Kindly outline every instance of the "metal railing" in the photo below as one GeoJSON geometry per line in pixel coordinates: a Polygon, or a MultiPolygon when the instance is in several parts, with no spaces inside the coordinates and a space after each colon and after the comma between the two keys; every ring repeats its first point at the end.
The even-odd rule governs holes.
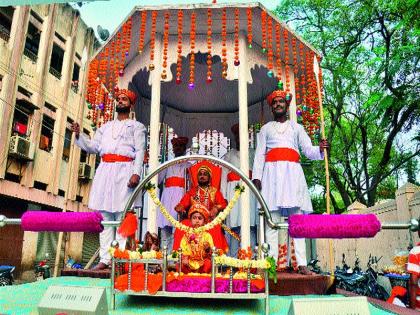
{"type": "Polygon", "coordinates": [[[30,50],[26,48],[25,48],[23,53],[24,55],[25,56],[30,59],[33,63],[36,63],[37,62],[37,58],[38,58],[37,54],[30,50]]]}
{"type": "Polygon", "coordinates": [[[0,38],[6,41],[7,42],[9,41],[10,37],[10,31],[4,27],[0,25],[0,38]]]}
{"type": "Polygon", "coordinates": [[[52,67],[49,68],[49,73],[50,73],[54,76],[60,80],[61,80],[62,75],[60,71],[57,70],[52,67]]]}
{"type": "Polygon", "coordinates": [[[79,90],[79,88],[78,84],[73,84],[72,82],[71,86],[71,90],[75,93],[77,94],[79,90]]]}

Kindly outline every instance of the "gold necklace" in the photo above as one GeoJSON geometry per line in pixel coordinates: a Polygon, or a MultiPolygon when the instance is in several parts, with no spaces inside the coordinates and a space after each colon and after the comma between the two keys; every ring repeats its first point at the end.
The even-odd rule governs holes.
{"type": "Polygon", "coordinates": [[[112,129],[112,137],[115,141],[116,140],[124,128],[125,126],[125,121],[123,122],[121,127],[119,129],[116,136],[114,134],[114,127],[117,121],[118,120],[114,120],[113,122],[112,129]]]}

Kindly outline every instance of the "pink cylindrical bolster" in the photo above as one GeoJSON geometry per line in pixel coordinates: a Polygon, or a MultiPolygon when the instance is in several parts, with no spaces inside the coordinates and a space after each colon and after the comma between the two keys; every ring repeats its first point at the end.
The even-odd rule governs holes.
{"type": "Polygon", "coordinates": [[[59,212],[37,211],[28,211],[23,214],[21,224],[23,231],[48,232],[94,232],[98,233],[103,231],[104,228],[101,223],[104,217],[98,212],[59,212]]]}
{"type": "Polygon", "coordinates": [[[328,238],[332,239],[353,238],[372,238],[381,230],[381,223],[374,214],[342,214],[340,215],[291,215],[289,218],[289,235],[294,238],[328,238]]]}

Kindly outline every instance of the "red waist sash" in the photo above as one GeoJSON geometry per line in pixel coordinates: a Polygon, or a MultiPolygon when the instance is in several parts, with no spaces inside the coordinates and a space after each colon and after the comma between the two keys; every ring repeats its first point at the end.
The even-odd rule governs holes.
{"type": "Polygon", "coordinates": [[[133,161],[133,158],[116,154],[105,154],[101,157],[102,159],[102,161],[107,163],[124,162],[129,162],[133,161]]]}
{"type": "Polygon", "coordinates": [[[300,161],[300,157],[299,153],[295,150],[290,148],[273,148],[266,153],[265,161],[268,162],[286,161],[299,163],[300,161]]]}
{"type": "Polygon", "coordinates": [[[182,189],[185,185],[185,179],[181,177],[177,177],[173,176],[175,177],[170,177],[165,180],[165,187],[182,187],[182,189]]]}

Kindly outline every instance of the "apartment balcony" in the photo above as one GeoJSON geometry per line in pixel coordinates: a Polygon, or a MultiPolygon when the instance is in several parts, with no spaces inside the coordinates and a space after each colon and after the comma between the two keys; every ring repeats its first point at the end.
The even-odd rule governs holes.
{"type": "Polygon", "coordinates": [[[7,42],[10,38],[10,31],[1,25],[0,26],[0,38],[7,42]]]}
{"type": "Polygon", "coordinates": [[[33,63],[36,63],[38,57],[36,53],[26,48],[25,48],[23,53],[24,55],[25,56],[30,59],[33,63]]]}
{"type": "Polygon", "coordinates": [[[58,79],[60,80],[62,75],[61,72],[60,72],[57,70],[51,67],[49,69],[49,73],[50,73],[58,79]]]}

